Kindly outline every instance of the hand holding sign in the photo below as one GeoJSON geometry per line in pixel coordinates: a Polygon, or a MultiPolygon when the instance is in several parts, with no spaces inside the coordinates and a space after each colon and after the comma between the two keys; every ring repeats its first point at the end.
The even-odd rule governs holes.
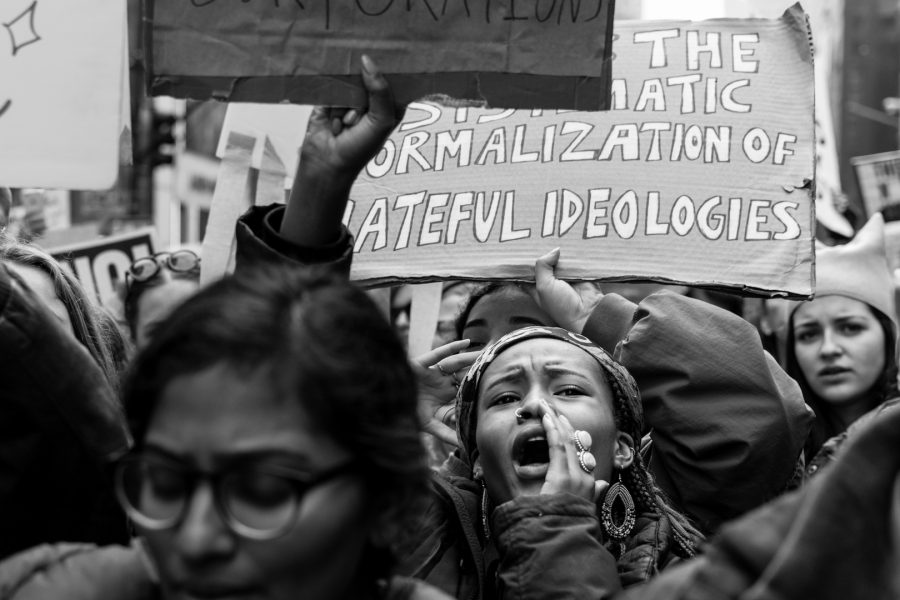
{"type": "Polygon", "coordinates": [[[592,284],[584,282],[578,284],[578,289],[567,282],[557,278],[554,272],[560,257],[560,250],[557,248],[538,258],[535,264],[535,301],[559,326],[580,334],[595,305],[602,297],[602,293],[592,284]]]}
{"type": "Polygon", "coordinates": [[[391,89],[371,57],[362,55],[362,79],[368,94],[368,107],[363,110],[317,106],[310,116],[306,135],[300,150],[300,161],[280,233],[302,246],[315,246],[333,243],[339,236],[340,224],[353,182],[365,166],[379,151],[402,117],[405,107],[395,106],[391,89]]]}

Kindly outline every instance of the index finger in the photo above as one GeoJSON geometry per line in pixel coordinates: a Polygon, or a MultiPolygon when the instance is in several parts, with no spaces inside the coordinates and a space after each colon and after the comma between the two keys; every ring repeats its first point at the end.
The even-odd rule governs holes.
{"type": "Polygon", "coordinates": [[[462,369],[466,369],[471,366],[480,354],[480,351],[470,351],[457,354],[449,357],[441,361],[443,369],[448,372],[456,372],[462,369]]]}
{"type": "Polygon", "coordinates": [[[398,119],[395,110],[393,94],[388,83],[373,60],[364,53],[361,58],[363,83],[368,93],[368,109],[365,117],[380,129],[391,130],[398,119]]]}
{"type": "Polygon", "coordinates": [[[449,343],[434,349],[416,358],[414,362],[427,367],[432,366],[444,359],[454,355],[467,347],[470,343],[469,339],[465,339],[449,343]]]}

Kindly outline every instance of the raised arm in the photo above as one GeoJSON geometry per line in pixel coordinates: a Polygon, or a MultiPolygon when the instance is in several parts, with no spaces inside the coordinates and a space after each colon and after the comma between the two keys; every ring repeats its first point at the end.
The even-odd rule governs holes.
{"type": "Polygon", "coordinates": [[[364,55],[362,59],[362,80],[368,92],[368,106],[362,109],[316,107],[310,117],[289,199],[286,206],[274,205],[252,208],[238,223],[238,245],[237,270],[257,260],[289,261],[301,264],[328,264],[341,271],[349,273],[352,243],[349,233],[341,223],[353,183],[368,161],[375,156],[402,116],[404,108],[395,105],[388,83],[372,60],[364,55]]]}

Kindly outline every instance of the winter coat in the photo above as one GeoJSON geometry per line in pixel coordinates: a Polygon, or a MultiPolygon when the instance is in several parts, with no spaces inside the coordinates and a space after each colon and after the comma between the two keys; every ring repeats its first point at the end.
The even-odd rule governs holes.
{"type": "Polygon", "coordinates": [[[589,318],[582,332],[625,366],[637,382],[651,441],[648,467],[663,490],[680,510],[686,513],[705,534],[713,533],[722,523],[748,512],[780,494],[790,479],[814,417],[804,401],[799,386],[763,348],[756,329],[740,317],[704,302],[664,291],[650,295],[638,305],[612,293],[604,296],[589,318]]]}
{"type": "Polygon", "coordinates": [[[807,479],[817,475],[826,467],[832,463],[843,449],[847,441],[856,436],[874,420],[884,418],[886,413],[900,411],[900,398],[893,398],[884,402],[855,421],[843,432],[827,440],[819,451],[806,467],[805,474],[807,479]]]}
{"type": "Polygon", "coordinates": [[[250,208],[239,220],[236,227],[237,248],[235,270],[240,271],[262,262],[275,262],[307,267],[316,265],[349,276],[352,254],[352,239],[347,228],[343,226],[340,238],[330,245],[311,248],[296,245],[282,237],[279,232],[285,209],[284,205],[273,204],[265,206],[250,208]]]}
{"type": "Polygon", "coordinates": [[[127,541],[127,527],[124,515],[115,502],[106,472],[109,464],[128,450],[130,439],[117,397],[100,368],[86,349],[60,327],[57,320],[38,298],[0,260],[0,558],[41,543],[60,540],[110,543],[127,541]]]}
{"type": "MultiPolygon", "coordinates": [[[[0,564],[0,599],[10,600],[162,600],[161,592],[149,566],[150,562],[139,543],[131,547],[117,546],[97,547],[90,545],[63,544],[52,546],[46,545],[37,547],[9,558],[0,564]]],[[[371,600],[451,600],[448,596],[430,586],[405,578],[398,577],[383,582],[371,600]]],[[[352,600],[368,600],[363,597],[352,600]]]]}
{"type": "Polygon", "coordinates": [[[778,499],[724,527],[708,546],[704,555],[666,572],[644,585],[629,589],[618,600],[894,600],[900,596],[900,579],[896,563],[900,545],[900,491],[897,484],[900,468],[900,410],[887,410],[863,424],[857,435],[849,437],[846,446],[827,469],[801,489],[778,499]]]}
{"type": "Polygon", "coordinates": [[[608,549],[599,524],[596,505],[582,498],[568,494],[520,497],[494,508],[489,521],[490,539],[484,537],[481,510],[482,493],[480,485],[467,476],[468,466],[452,456],[441,473],[433,476],[431,501],[418,528],[420,534],[415,543],[401,550],[402,558],[398,572],[425,581],[462,600],[505,598],[607,598],[624,586],[641,582],[678,560],[670,550],[672,534],[668,520],[654,514],[639,514],[622,558],[617,561],[608,549]]]}

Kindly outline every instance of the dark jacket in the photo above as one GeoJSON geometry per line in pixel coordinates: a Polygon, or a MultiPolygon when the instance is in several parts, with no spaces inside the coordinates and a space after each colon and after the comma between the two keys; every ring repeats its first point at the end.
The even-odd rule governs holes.
{"type": "Polygon", "coordinates": [[[347,228],[343,227],[340,237],[334,243],[319,247],[305,247],[296,245],[282,237],[279,232],[285,209],[284,205],[272,204],[266,206],[250,208],[239,220],[236,226],[237,249],[235,271],[243,270],[261,262],[276,262],[308,267],[316,264],[349,277],[352,255],[352,239],[347,228]]]}
{"type": "Polygon", "coordinates": [[[59,540],[110,543],[127,540],[126,521],[114,501],[106,470],[111,461],[123,455],[129,447],[130,439],[119,402],[103,373],[85,348],[60,327],[48,309],[0,262],[0,558],[40,543],[59,540]]]}
{"type": "Polygon", "coordinates": [[[863,430],[874,420],[884,418],[887,413],[900,411],[900,398],[895,397],[884,402],[855,421],[843,432],[827,440],[806,467],[805,474],[807,479],[819,474],[840,455],[847,441],[858,435],[863,430]]]}
{"type": "Polygon", "coordinates": [[[707,535],[713,532],[724,522],[735,518],[779,495],[789,482],[814,417],[806,405],[799,387],[763,348],[756,329],[743,319],[727,311],[704,302],[665,291],[650,295],[638,305],[614,294],[605,295],[588,320],[582,333],[606,350],[631,373],[638,385],[651,442],[648,466],[662,489],[707,535]]]}
{"type": "Polygon", "coordinates": [[[900,579],[897,567],[897,554],[900,549],[900,507],[898,503],[897,484],[900,468],[900,410],[890,410],[864,424],[857,436],[851,438],[830,467],[798,491],[783,497],[722,528],[703,556],[667,571],[647,584],[625,591],[620,600],[847,600],[851,599],[892,600],[900,597],[900,579]]]}
{"type": "Polygon", "coordinates": [[[655,514],[638,515],[634,531],[621,558],[617,561],[609,550],[600,526],[596,506],[583,498],[567,494],[545,495],[516,498],[492,510],[490,520],[491,538],[484,537],[481,511],[482,487],[468,476],[468,466],[452,455],[440,473],[433,476],[431,502],[424,514],[417,540],[401,552],[404,556],[398,572],[423,580],[462,600],[501,598],[505,599],[532,598],[539,599],[584,597],[599,600],[610,597],[624,586],[641,582],[678,560],[670,551],[671,533],[668,521],[655,514]]]}

